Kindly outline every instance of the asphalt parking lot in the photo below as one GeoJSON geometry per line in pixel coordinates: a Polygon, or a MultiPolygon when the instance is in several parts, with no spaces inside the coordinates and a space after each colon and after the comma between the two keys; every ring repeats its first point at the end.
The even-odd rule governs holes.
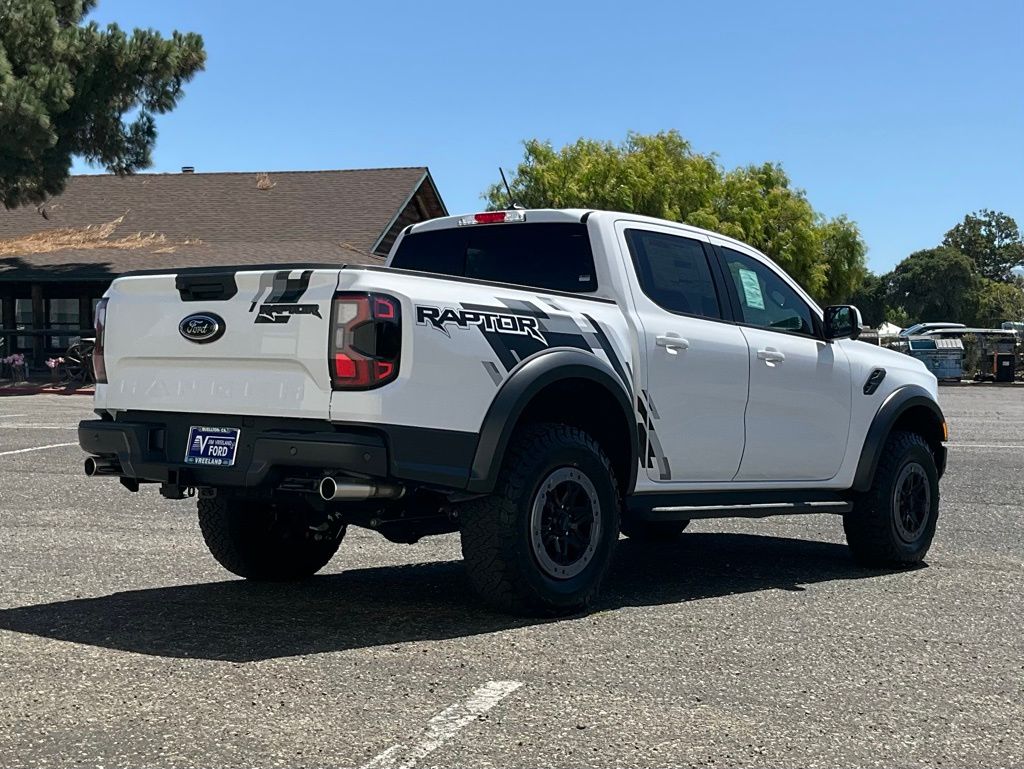
{"type": "Polygon", "coordinates": [[[668,766],[1024,766],[1024,534],[1024,388],[943,388],[942,403],[951,423],[951,449],[936,540],[925,567],[903,572],[862,571],[848,559],[839,518],[822,516],[756,521],[696,522],[678,544],[654,547],[621,540],[613,573],[594,613],[555,621],[516,620],[487,612],[473,601],[462,573],[457,536],[428,539],[410,548],[355,528],[326,572],[305,584],[281,586],[249,585],[222,571],[204,549],[191,501],[167,502],[151,487],[133,496],[112,480],[85,479],[73,426],[91,410],[90,398],[43,395],[0,398],[0,766],[668,766]]]}

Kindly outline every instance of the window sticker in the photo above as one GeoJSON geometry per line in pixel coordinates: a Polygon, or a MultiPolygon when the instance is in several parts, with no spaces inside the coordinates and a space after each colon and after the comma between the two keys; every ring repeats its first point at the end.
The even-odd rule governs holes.
{"type": "Polygon", "coordinates": [[[745,302],[748,307],[761,310],[765,309],[764,299],[761,290],[758,278],[755,272],[749,269],[739,268],[738,271],[744,294],[745,302]]]}

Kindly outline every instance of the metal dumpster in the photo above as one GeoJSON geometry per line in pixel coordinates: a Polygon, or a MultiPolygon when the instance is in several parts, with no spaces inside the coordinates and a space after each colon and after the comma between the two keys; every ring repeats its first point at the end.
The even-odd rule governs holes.
{"type": "Polygon", "coordinates": [[[1011,330],[979,330],[974,334],[977,341],[979,371],[975,378],[988,381],[1007,382],[1013,382],[1015,377],[1017,360],[1017,346],[1018,340],[1015,332],[1011,330]]]}
{"type": "Polygon", "coordinates": [[[960,380],[963,376],[964,347],[961,339],[955,338],[938,338],[930,336],[914,336],[907,339],[908,346],[907,353],[923,362],[936,377],[941,380],[960,380]]]}
{"type": "Polygon", "coordinates": [[[995,382],[1013,382],[1015,377],[1015,371],[1016,359],[1014,353],[1001,353],[997,352],[992,354],[992,371],[995,382]]]}

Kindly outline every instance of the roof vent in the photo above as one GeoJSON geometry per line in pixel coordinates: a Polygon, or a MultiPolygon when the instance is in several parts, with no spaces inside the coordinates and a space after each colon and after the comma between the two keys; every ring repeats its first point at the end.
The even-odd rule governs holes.
{"type": "Polygon", "coordinates": [[[190,174],[195,172],[195,166],[181,166],[181,173],[186,174],[190,174]]]}

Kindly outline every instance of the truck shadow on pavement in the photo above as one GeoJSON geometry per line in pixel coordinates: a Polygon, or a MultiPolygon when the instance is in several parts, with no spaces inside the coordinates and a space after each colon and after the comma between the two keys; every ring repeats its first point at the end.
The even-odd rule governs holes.
{"type": "MultiPolygon", "coordinates": [[[[460,561],[445,561],[418,565],[365,568],[324,575],[299,584],[258,584],[236,580],[128,591],[101,596],[0,610],[0,629],[77,643],[156,656],[243,662],[416,641],[457,638],[561,620],[509,617],[486,610],[473,599],[460,561]]],[[[747,534],[687,533],[676,543],[657,545],[621,541],[603,593],[593,611],[606,611],[628,606],[665,605],[774,589],[801,591],[816,583],[874,577],[884,573],[856,566],[844,545],[747,534]]]]}

